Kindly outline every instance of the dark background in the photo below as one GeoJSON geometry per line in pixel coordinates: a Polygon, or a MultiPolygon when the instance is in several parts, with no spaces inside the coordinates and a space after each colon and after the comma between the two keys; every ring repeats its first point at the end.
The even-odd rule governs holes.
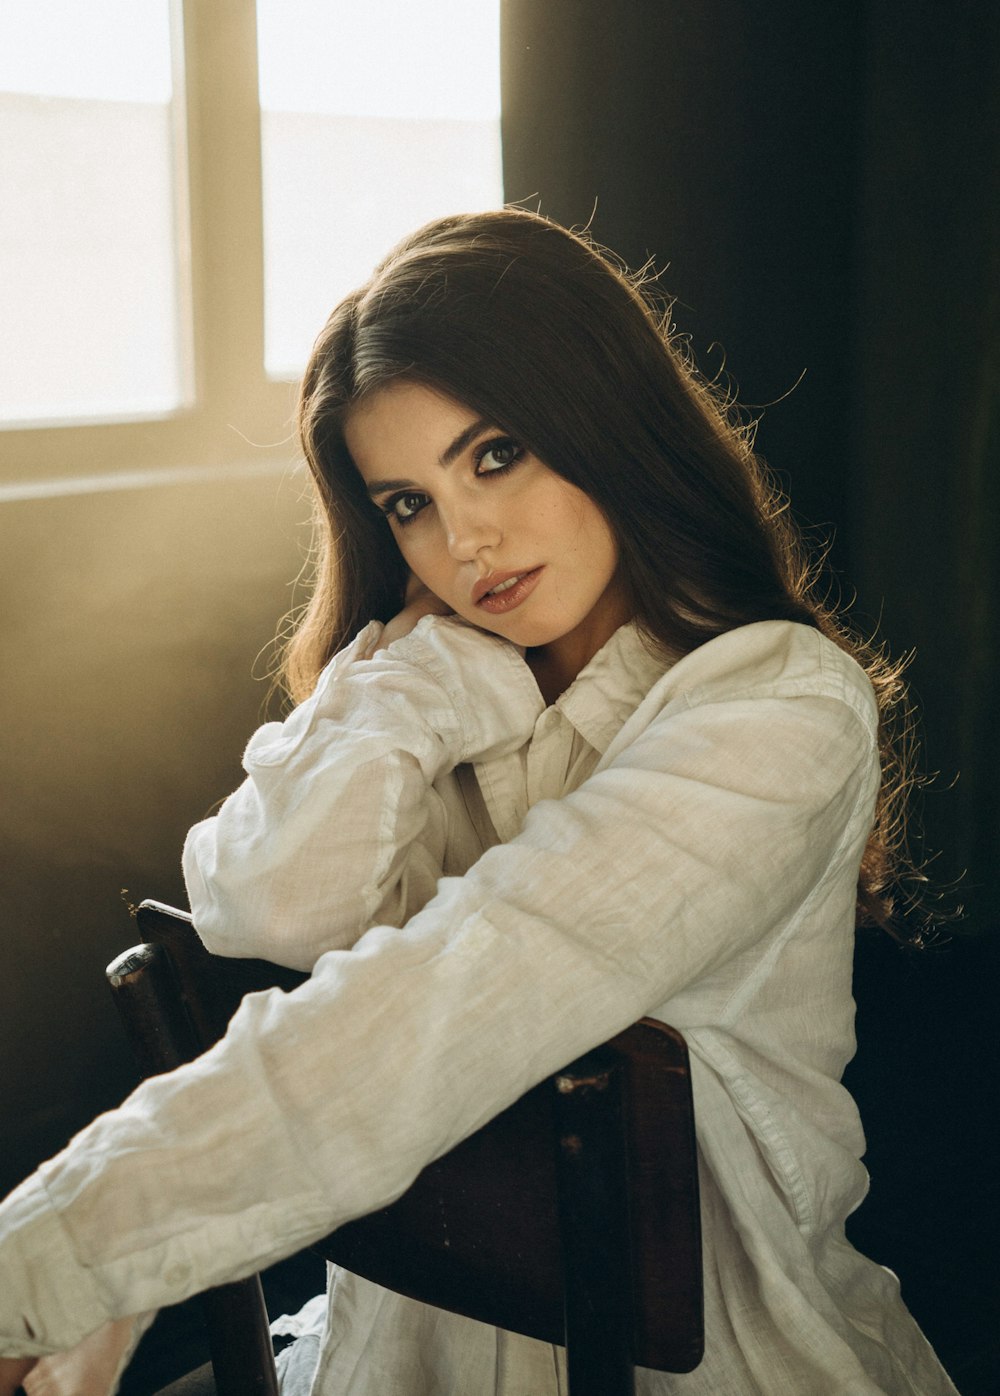
{"type": "Polygon", "coordinates": [[[967,911],[945,948],[913,957],[879,933],[861,934],[857,955],[858,1054],[848,1076],[867,1125],[872,1194],[851,1225],[855,1244],[900,1274],[904,1296],[966,1396],[1000,1390],[997,1053],[996,1013],[1000,840],[998,735],[1000,555],[1000,236],[1000,8],[992,3],[813,3],[752,0],[504,0],[504,165],[507,196],[569,225],[584,225],[635,267],[655,255],[663,291],[678,297],[673,317],[707,371],[728,374],[747,407],[764,408],[756,442],[792,498],[798,520],[830,543],[832,571],[862,630],[876,624],[896,655],[916,649],[909,677],[922,712],[923,768],[940,774],[922,803],[931,878],[967,911]]]}

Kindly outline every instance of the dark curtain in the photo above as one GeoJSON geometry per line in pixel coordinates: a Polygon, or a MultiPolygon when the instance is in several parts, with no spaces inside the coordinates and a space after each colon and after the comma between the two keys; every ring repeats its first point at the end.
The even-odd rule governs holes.
{"type": "Polygon", "coordinates": [[[896,654],[916,650],[909,677],[922,714],[923,766],[940,774],[922,802],[932,881],[966,912],[943,950],[903,955],[885,936],[860,935],[856,969],[859,1051],[848,1078],[866,1120],[873,1193],[851,1224],[856,1244],[900,1274],[906,1299],[967,1396],[1000,1389],[1000,1203],[992,1141],[998,1136],[997,1040],[992,1003],[1000,967],[1000,316],[1000,8],[989,0],[954,5],[868,0],[838,7],[787,0],[503,0],[504,164],[506,196],[570,225],[584,225],[636,267],[654,254],[680,330],[689,334],[703,367],[731,378],[743,403],[761,415],[757,444],[793,498],[798,520],[829,544],[834,582],[862,629],[877,625],[896,654]]]}

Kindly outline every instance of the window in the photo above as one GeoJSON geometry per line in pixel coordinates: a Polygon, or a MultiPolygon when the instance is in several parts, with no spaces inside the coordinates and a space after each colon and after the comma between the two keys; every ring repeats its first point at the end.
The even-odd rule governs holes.
{"type": "Polygon", "coordinates": [[[10,491],[76,476],[279,468],[288,462],[296,382],[314,336],[334,303],[404,232],[439,213],[500,203],[498,0],[312,0],[229,0],[224,4],[184,0],[9,0],[0,10],[0,118],[31,110],[35,135],[2,134],[5,188],[18,187],[0,243],[0,285],[21,282],[20,320],[2,310],[5,356],[16,364],[0,413],[0,478],[10,491]],[[24,271],[33,240],[41,250],[41,271],[24,271]],[[45,178],[26,194],[31,166],[45,178]],[[73,205],[68,194],[96,203],[73,205]]]}
{"type": "Polygon", "coordinates": [[[6,420],[115,418],[160,414],[179,408],[185,395],[182,349],[183,300],[180,284],[174,170],[172,63],[169,0],[89,0],[7,0],[0,12],[0,188],[0,242],[4,262],[0,285],[0,321],[9,350],[0,380],[0,418],[6,420]]]}
{"type": "Polygon", "coordinates": [[[339,0],[257,0],[262,141],[265,266],[265,360],[271,377],[298,376],[319,328],[334,303],[369,274],[375,261],[408,232],[440,214],[498,206],[503,200],[500,151],[499,0],[339,0]]]}

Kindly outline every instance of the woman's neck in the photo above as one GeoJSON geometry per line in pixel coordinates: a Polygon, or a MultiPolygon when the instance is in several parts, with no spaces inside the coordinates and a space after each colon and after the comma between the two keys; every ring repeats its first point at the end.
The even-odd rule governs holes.
{"type": "Polygon", "coordinates": [[[568,672],[550,652],[549,647],[530,649],[525,654],[526,662],[531,670],[540,691],[547,706],[551,706],[565,689],[573,682],[579,671],[568,672]]]}
{"type": "Polygon", "coordinates": [[[612,584],[586,618],[572,630],[546,645],[527,650],[525,657],[547,705],[553,703],[573,682],[579,674],[619,628],[632,617],[619,584],[612,584]]]}

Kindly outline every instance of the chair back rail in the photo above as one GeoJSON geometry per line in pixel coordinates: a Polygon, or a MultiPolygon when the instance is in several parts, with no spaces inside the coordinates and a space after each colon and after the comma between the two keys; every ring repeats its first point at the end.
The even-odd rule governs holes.
{"type": "MultiPolygon", "coordinates": [[[[324,1256],[371,1281],[434,1306],[555,1344],[566,1341],[564,1254],[559,1205],[560,1187],[566,1192],[566,1158],[557,1163],[556,1137],[571,1156],[584,1135],[601,1073],[615,1083],[624,1183],[622,1263],[627,1267],[631,1358],[638,1366],[681,1373],[694,1369],[703,1353],[701,1244],[690,1071],[684,1038],[666,1024],[644,1018],[591,1054],[539,1085],[441,1158],[426,1167],[408,1191],[389,1207],[342,1226],[315,1246],[324,1256]]],[[[143,1072],[170,1069],[218,1040],[244,993],[276,986],[290,992],[308,976],[258,960],[222,959],[204,949],[186,913],[145,901],[136,914],[146,944],[120,955],[107,972],[143,1072]]]]}

